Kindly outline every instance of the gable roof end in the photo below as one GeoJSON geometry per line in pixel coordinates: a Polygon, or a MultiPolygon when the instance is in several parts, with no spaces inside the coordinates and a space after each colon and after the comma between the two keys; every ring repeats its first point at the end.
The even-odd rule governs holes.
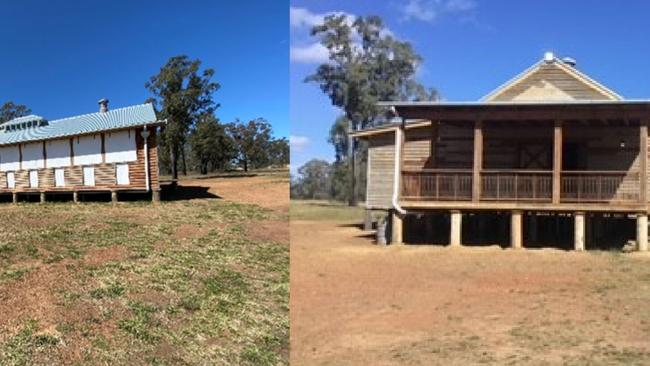
{"type": "Polygon", "coordinates": [[[511,79],[480,99],[483,102],[489,102],[509,100],[518,101],[544,100],[544,90],[542,90],[542,95],[536,95],[536,98],[528,99],[523,95],[527,90],[518,93],[521,98],[514,99],[517,95],[508,97],[507,92],[514,93],[517,87],[521,88],[524,83],[533,81],[536,77],[545,85],[537,86],[537,88],[547,88],[546,91],[556,93],[554,96],[549,95],[549,99],[557,98],[559,94],[564,99],[609,100],[624,100],[624,98],[612,90],[556,57],[553,56],[547,59],[542,59],[518,75],[511,79]],[[554,85],[558,80],[545,80],[543,72],[548,71],[551,66],[562,75],[566,77],[564,81],[572,83],[582,89],[585,95],[580,97],[572,96],[554,85]]]}

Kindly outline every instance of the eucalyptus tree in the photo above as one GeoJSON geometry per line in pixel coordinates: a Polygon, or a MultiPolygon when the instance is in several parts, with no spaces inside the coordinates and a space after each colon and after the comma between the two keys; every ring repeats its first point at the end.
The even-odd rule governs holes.
{"type": "Polygon", "coordinates": [[[235,149],[235,159],[243,168],[246,172],[251,168],[257,168],[267,166],[270,162],[270,152],[273,140],[272,135],[272,127],[264,118],[258,118],[245,123],[243,123],[238,120],[231,124],[227,125],[227,130],[232,139],[235,149]]]}
{"type": "Polygon", "coordinates": [[[6,122],[15,118],[22,117],[30,114],[31,110],[27,106],[20,104],[16,104],[12,101],[8,101],[3,104],[0,108],[0,123],[6,122]]]}
{"type": "Polygon", "coordinates": [[[210,171],[214,171],[218,169],[223,170],[234,157],[234,145],[231,137],[226,133],[224,125],[220,124],[217,118],[211,114],[206,114],[200,118],[193,128],[189,138],[192,157],[198,170],[202,174],[206,174],[210,171]]]}
{"type": "Polygon", "coordinates": [[[167,124],[161,135],[161,150],[169,155],[170,168],[173,180],[178,178],[178,157],[185,145],[189,133],[192,127],[203,115],[212,114],[219,105],[214,103],[212,96],[215,91],[219,89],[220,85],[212,80],[215,70],[208,68],[201,70],[201,60],[192,60],[184,55],[178,55],[170,58],[161,68],[157,74],[151,77],[145,86],[154,95],[149,101],[153,102],[157,110],[159,118],[167,119],[167,124]]]}
{"type": "MultiPolygon", "coordinates": [[[[416,71],[422,59],[413,49],[410,43],[397,39],[386,28],[378,16],[358,17],[354,20],[345,15],[335,14],[325,17],[324,22],[313,27],[311,32],[328,51],[328,61],[318,66],[314,74],[307,77],[304,81],[317,83],[322,91],[329,97],[333,105],[340,108],[349,122],[351,131],[370,126],[380,122],[383,112],[376,102],[383,101],[436,99],[438,94],[432,89],[428,90],[415,80],[416,71]]],[[[350,188],[348,201],[350,205],[356,205],[355,165],[354,161],[357,148],[353,140],[348,143],[350,165],[350,188]]]]}

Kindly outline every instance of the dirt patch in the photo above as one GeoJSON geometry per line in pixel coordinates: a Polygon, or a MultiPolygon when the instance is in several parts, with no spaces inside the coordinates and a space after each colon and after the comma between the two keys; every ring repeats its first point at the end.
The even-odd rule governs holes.
{"type": "Polygon", "coordinates": [[[202,226],[199,226],[191,224],[183,224],[178,226],[174,234],[174,238],[182,240],[183,239],[201,238],[208,234],[210,230],[210,228],[202,226]]]}
{"type": "Polygon", "coordinates": [[[248,229],[249,237],[253,240],[270,241],[274,242],[289,243],[289,222],[285,220],[269,220],[267,221],[253,222],[248,225],[248,229]]]}
{"type": "Polygon", "coordinates": [[[194,186],[207,187],[209,192],[224,199],[235,202],[259,205],[259,206],[282,212],[288,212],[289,195],[288,184],[288,173],[287,176],[263,175],[251,177],[235,177],[207,179],[194,179],[180,181],[183,186],[194,186]]]}
{"type": "Polygon", "coordinates": [[[12,281],[0,286],[0,313],[3,321],[0,326],[0,341],[16,333],[24,322],[29,319],[39,319],[43,328],[53,327],[57,324],[58,314],[51,311],[56,307],[56,300],[52,290],[59,287],[65,281],[67,270],[60,264],[54,265],[44,265],[37,267],[32,267],[21,279],[12,281]]]}
{"type": "Polygon", "coordinates": [[[111,246],[113,247],[99,248],[93,248],[88,251],[84,257],[84,263],[88,265],[100,265],[104,264],[108,262],[117,261],[121,260],[127,257],[128,253],[127,249],[121,246],[111,246]]]}
{"type": "Polygon", "coordinates": [[[644,303],[650,299],[650,289],[646,282],[650,277],[650,262],[648,256],[628,256],[603,252],[576,253],[557,250],[503,250],[496,248],[465,248],[457,250],[431,246],[377,247],[366,233],[348,223],[328,221],[291,221],[291,365],[338,365],[467,364],[488,363],[493,364],[588,363],[625,364],[650,362],[650,311],[644,303]]]}

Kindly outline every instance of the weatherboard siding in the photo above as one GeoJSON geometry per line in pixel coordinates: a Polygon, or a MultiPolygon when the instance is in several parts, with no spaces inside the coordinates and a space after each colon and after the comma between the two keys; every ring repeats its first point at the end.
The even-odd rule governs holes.
{"type": "Polygon", "coordinates": [[[539,69],[526,77],[508,86],[497,94],[490,98],[488,101],[552,101],[575,100],[611,100],[612,98],[606,95],[573,76],[569,74],[554,63],[540,65],[539,69]]]}
{"type": "Polygon", "coordinates": [[[395,156],[394,133],[387,133],[369,137],[368,158],[367,195],[366,203],[367,207],[382,209],[389,209],[392,205],[392,198],[394,175],[394,162],[395,156]]]}
{"type": "MultiPolygon", "coordinates": [[[[140,134],[142,128],[130,129],[130,134],[135,134],[134,150],[136,160],[125,162],[86,164],[84,159],[79,159],[75,152],[77,137],[63,139],[68,147],[72,146],[71,154],[73,165],[69,166],[61,166],[57,164],[53,167],[38,168],[39,184],[38,188],[31,188],[29,180],[29,169],[15,169],[15,189],[7,188],[6,170],[0,173],[0,192],[11,192],[16,191],[20,192],[41,191],[61,192],[77,190],[99,191],[116,190],[146,190],[144,140],[140,134]],[[129,185],[116,185],[115,164],[129,164],[129,185]],[[83,186],[83,166],[93,166],[95,170],[95,186],[83,186]],[[65,187],[55,187],[54,172],[55,168],[64,168],[65,187]]],[[[160,190],[158,175],[157,133],[153,130],[149,130],[150,134],[148,138],[150,185],[153,190],[160,190]]],[[[101,143],[100,135],[96,135],[95,142],[101,143]]],[[[94,148],[85,152],[94,155],[94,148]]],[[[101,159],[93,159],[93,161],[105,161],[105,157],[101,159]]],[[[57,140],[53,140],[58,142],[54,145],[63,145],[57,140]]],[[[60,149],[56,150],[60,153],[60,149]]],[[[45,154],[47,157],[47,149],[45,154]]]]}

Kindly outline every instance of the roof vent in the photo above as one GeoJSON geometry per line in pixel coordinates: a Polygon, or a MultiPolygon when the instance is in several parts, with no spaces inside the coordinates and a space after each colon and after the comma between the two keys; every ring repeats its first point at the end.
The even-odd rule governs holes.
{"type": "Polygon", "coordinates": [[[575,67],[577,63],[576,60],[570,57],[565,57],[561,59],[563,63],[572,67],[575,67]]]}
{"type": "Polygon", "coordinates": [[[553,52],[545,52],[544,57],[544,61],[548,63],[550,63],[554,61],[555,60],[555,56],[554,56],[553,52]]]}
{"type": "Polygon", "coordinates": [[[108,112],[108,106],[109,100],[105,98],[103,98],[98,101],[99,106],[99,112],[103,113],[108,112]]]}

